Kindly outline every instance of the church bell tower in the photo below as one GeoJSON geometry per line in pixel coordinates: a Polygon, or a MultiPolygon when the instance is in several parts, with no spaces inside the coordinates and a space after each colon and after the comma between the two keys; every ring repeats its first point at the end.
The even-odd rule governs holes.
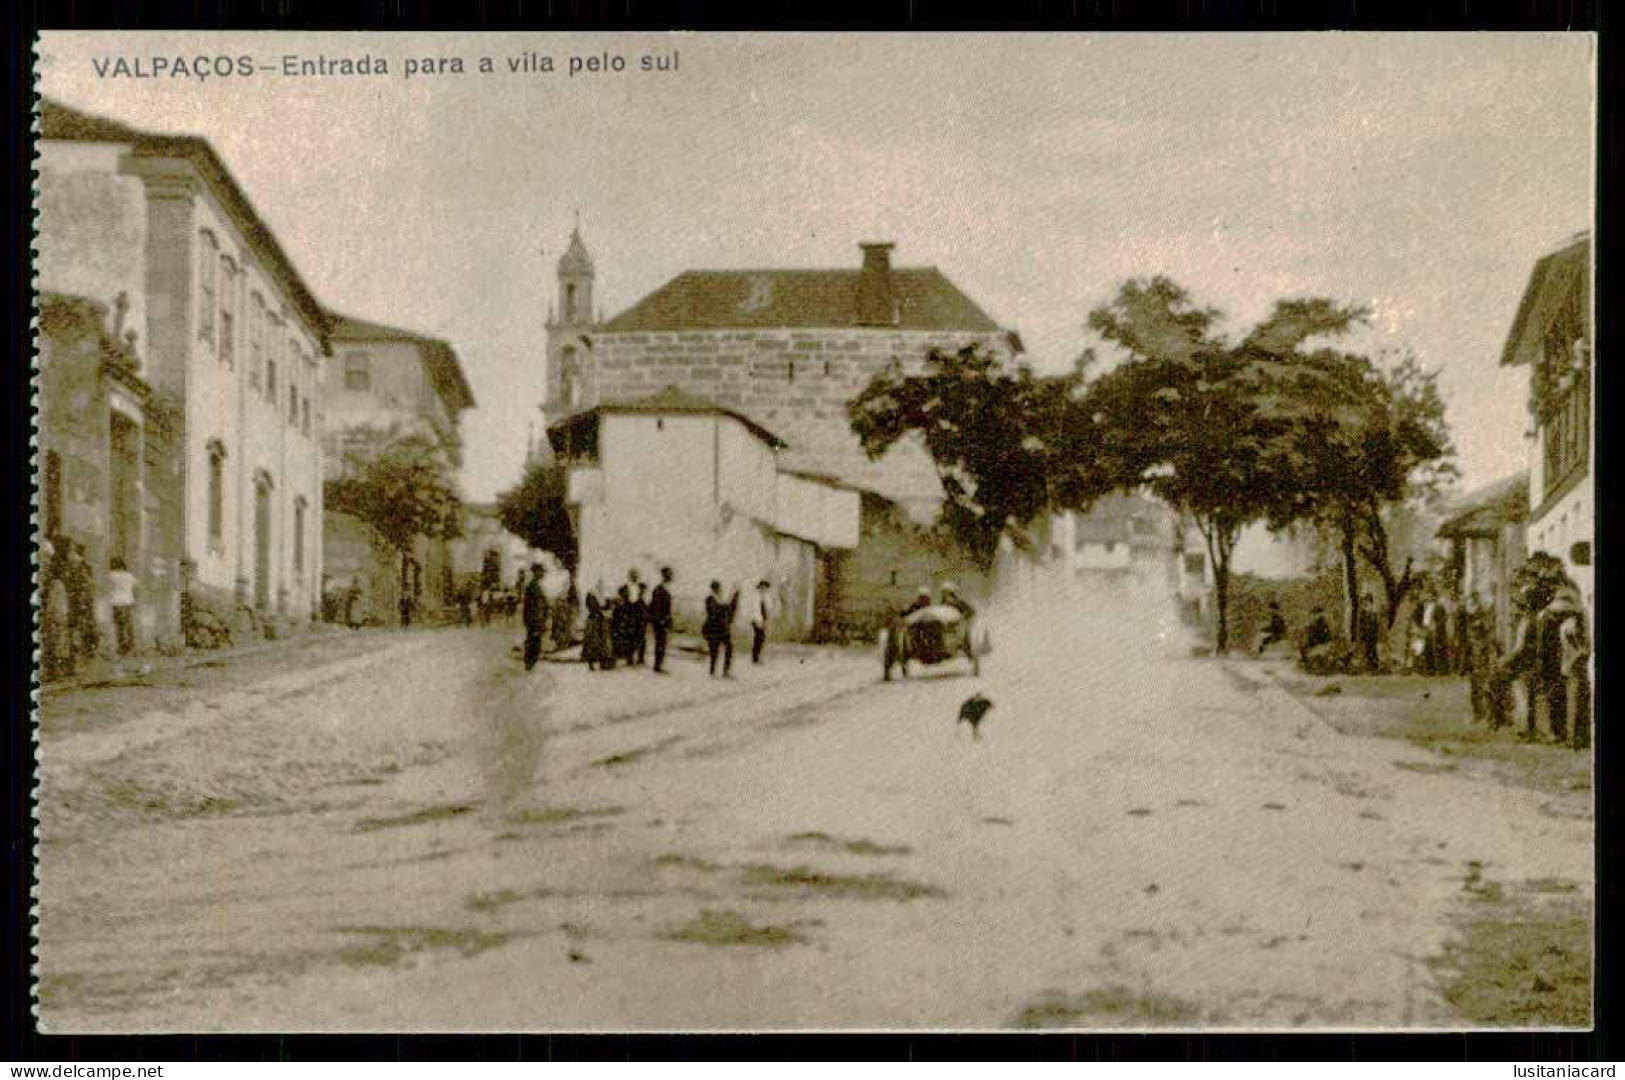
{"type": "Polygon", "coordinates": [[[593,334],[596,329],[593,302],[594,264],[582,238],[578,218],[567,248],[557,263],[557,296],[546,325],[547,351],[545,397],[541,407],[548,424],[590,405],[587,395],[593,334]]]}

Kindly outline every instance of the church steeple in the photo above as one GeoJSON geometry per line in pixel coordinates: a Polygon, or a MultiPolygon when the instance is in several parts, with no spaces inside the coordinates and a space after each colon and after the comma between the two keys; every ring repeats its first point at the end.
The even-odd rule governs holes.
{"type": "Polygon", "coordinates": [[[576,224],[572,231],[569,245],[557,264],[558,289],[557,320],[559,325],[572,327],[590,325],[593,321],[593,305],[592,292],[595,273],[592,259],[582,239],[578,212],[576,224]]]}
{"type": "MultiPolygon", "coordinates": [[[[550,422],[590,404],[592,357],[592,336],[596,329],[593,291],[595,272],[593,261],[582,238],[579,211],[566,250],[557,262],[557,303],[549,317],[547,327],[547,352],[543,411],[550,422]]],[[[547,452],[545,431],[541,439],[543,455],[547,452]]]]}

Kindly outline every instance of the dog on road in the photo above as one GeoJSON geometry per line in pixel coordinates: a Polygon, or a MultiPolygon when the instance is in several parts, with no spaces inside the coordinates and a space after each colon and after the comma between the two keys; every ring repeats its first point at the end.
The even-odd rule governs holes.
{"type": "Polygon", "coordinates": [[[956,723],[956,729],[959,723],[967,723],[971,726],[973,733],[973,738],[979,740],[979,726],[987,714],[993,707],[993,703],[982,694],[978,693],[965,701],[961,705],[956,723]]]}

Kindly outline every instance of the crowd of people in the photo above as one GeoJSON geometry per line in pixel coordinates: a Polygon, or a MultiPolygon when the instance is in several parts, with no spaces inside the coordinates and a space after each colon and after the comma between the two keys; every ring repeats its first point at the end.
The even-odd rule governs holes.
{"type": "MultiPolygon", "coordinates": [[[[1533,742],[1548,734],[1552,741],[1582,750],[1590,745],[1592,726],[1589,622],[1578,588],[1549,557],[1536,555],[1511,595],[1511,633],[1503,644],[1496,608],[1469,590],[1464,597],[1433,578],[1423,578],[1415,588],[1399,655],[1385,662],[1385,642],[1392,638],[1373,592],[1362,592],[1353,642],[1341,643],[1323,607],[1316,606],[1296,643],[1301,666],[1312,673],[1397,671],[1422,676],[1467,678],[1474,720],[1496,730],[1523,721],[1518,737],[1533,742]]],[[[1279,602],[1271,600],[1255,645],[1256,654],[1294,641],[1279,602]]]]}
{"type": "MultiPolygon", "coordinates": [[[[655,674],[669,675],[668,652],[674,623],[673,568],[661,567],[658,582],[651,589],[636,569],[630,570],[626,581],[611,592],[599,580],[579,598],[573,584],[558,598],[549,598],[546,564],[538,562],[521,579],[518,591],[525,637],[522,653],[527,671],[534,668],[544,655],[550,634],[556,646],[572,644],[578,610],[585,616],[579,641],[581,660],[594,672],[649,666],[652,640],[652,669],[655,674]]],[[[700,630],[709,656],[709,675],[731,679],[734,654],[734,634],[742,606],[739,588],[726,596],[721,582],[712,580],[705,602],[705,616],[700,630]]],[[[751,663],[762,665],[772,613],[771,582],[760,580],[743,608],[751,635],[751,663]]]]}

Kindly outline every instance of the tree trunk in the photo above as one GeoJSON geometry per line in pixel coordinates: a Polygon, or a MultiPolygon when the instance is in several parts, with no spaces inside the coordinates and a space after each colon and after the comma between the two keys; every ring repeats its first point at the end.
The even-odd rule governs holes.
{"type": "Polygon", "coordinates": [[[1358,556],[1356,548],[1356,537],[1353,523],[1345,518],[1340,528],[1340,542],[1343,567],[1343,585],[1345,597],[1345,628],[1347,640],[1351,643],[1357,642],[1360,613],[1360,601],[1358,575],[1358,556]]]}
{"type": "Polygon", "coordinates": [[[1235,538],[1233,531],[1216,522],[1203,523],[1199,519],[1198,526],[1202,533],[1214,571],[1215,653],[1221,655],[1227,654],[1229,643],[1228,610],[1228,596],[1231,560],[1235,538]]]}
{"type": "Polygon", "coordinates": [[[1228,652],[1228,592],[1230,572],[1228,554],[1215,564],[1215,602],[1217,622],[1215,640],[1216,654],[1223,655],[1228,652]]]}
{"type": "Polygon", "coordinates": [[[1387,533],[1378,508],[1366,511],[1364,524],[1368,542],[1361,552],[1382,578],[1385,596],[1385,625],[1390,631],[1396,622],[1400,608],[1414,583],[1414,559],[1407,557],[1403,571],[1397,574],[1392,567],[1387,533]]]}

